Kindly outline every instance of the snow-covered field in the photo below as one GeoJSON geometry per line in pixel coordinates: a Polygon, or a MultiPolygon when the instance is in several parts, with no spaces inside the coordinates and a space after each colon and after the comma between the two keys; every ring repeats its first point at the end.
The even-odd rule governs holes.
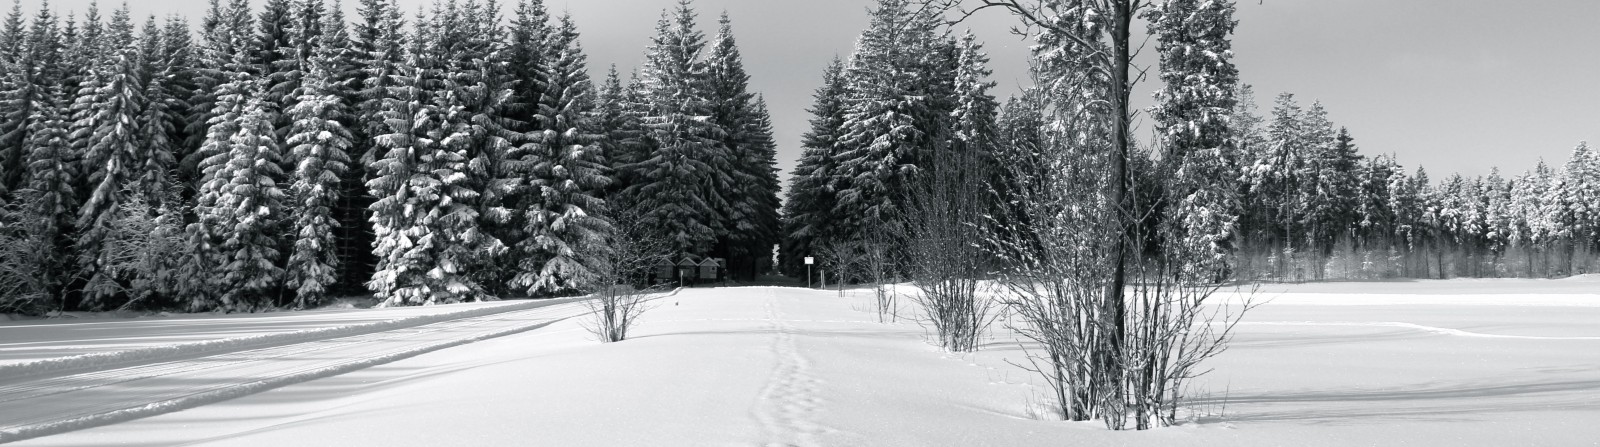
{"type": "MultiPolygon", "coordinates": [[[[661,299],[626,343],[595,343],[569,303],[480,318],[493,328],[446,321],[447,329],[416,335],[432,325],[416,326],[403,335],[379,332],[317,352],[297,343],[273,348],[284,357],[231,354],[236,366],[166,384],[221,387],[279,376],[287,369],[349,364],[479,336],[506,335],[426,353],[177,412],[22,441],[16,445],[552,445],[1153,445],[1277,446],[1282,445],[1600,445],[1600,279],[1553,281],[1499,280],[1387,282],[1263,286],[1257,296],[1274,300],[1250,313],[1231,350],[1209,364],[1217,369],[1198,383],[1197,393],[1213,397],[1195,407],[1198,422],[1144,432],[1107,432],[1097,424],[1039,420],[1042,383],[1009,363],[1023,361],[1021,348],[1002,327],[979,354],[949,355],[924,343],[925,330],[913,322],[875,323],[866,296],[787,288],[692,289],[661,299]]],[[[0,376],[0,431],[8,421],[113,402],[136,402],[146,391],[101,384],[86,376],[75,379],[107,390],[74,398],[36,398],[20,406],[14,384],[0,376]]],[[[184,330],[144,332],[136,321],[100,323],[98,340],[140,344],[119,336],[182,337],[184,330]]],[[[175,364],[191,368],[210,361],[205,357],[175,364]]],[[[226,334],[225,325],[206,324],[203,331],[226,334]]]]}
{"type": "Polygon", "coordinates": [[[439,315],[518,305],[514,300],[437,306],[376,309],[338,309],[259,314],[177,314],[169,316],[152,316],[130,319],[102,318],[65,319],[0,322],[0,366],[68,356],[121,351],[179,344],[189,344],[299,332],[306,332],[406,320],[422,321],[439,315]]]}

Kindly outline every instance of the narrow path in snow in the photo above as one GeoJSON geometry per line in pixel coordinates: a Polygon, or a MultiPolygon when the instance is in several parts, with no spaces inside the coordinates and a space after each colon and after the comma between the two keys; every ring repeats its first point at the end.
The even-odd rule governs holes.
{"type": "Polygon", "coordinates": [[[166,413],[250,394],[281,386],[334,375],[458,345],[533,329],[585,313],[582,303],[566,303],[460,319],[382,332],[269,347],[195,358],[51,377],[33,377],[16,380],[0,380],[0,443],[35,437],[166,413]]]}
{"type": "Polygon", "coordinates": [[[765,429],[769,447],[786,446],[819,446],[815,436],[828,432],[826,428],[816,423],[813,414],[823,402],[818,393],[821,381],[811,373],[809,360],[802,355],[796,342],[797,329],[792,325],[783,311],[776,292],[765,291],[767,321],[776,335],[770,348],[776,363],[763,390],[755,411],[756,417],[765,429]]]}

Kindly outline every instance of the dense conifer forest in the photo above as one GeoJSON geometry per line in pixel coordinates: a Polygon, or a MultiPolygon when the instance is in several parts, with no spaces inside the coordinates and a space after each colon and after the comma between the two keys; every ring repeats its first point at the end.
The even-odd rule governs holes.
{"type": "Polygon", "coordinates": [[[779,240],[776,146],[764,100],[750,89],[730,18],[711,36],[696,27],[697,14],[686,0],[663,14],[640,71],[592,80],[576,22],[551,15],[541,0],[525,0],[507,8],[492,0],[441,1],[408,17],[393,0],[360,0],[348,19],[341,4],[315,0],[213,0],[198,24],[182,17],[146,18],[141,27],[127,8],[60,15],[47,4],[26,18],[17,2],[0,28],[0,136],[0,246],[5,250],[0,310],[28,313],[119,308],[246,311],[316,307],[332,296],[374,294],[385,305],[421,305],[517,296],[562,296],[592,291],[617,236],[670,239],[673,257],[723,259],[733,280],[770,270],[771,249],[779,240]],[[615,210],[641,210],[644,235],[621,235],[611,225],[615,210]]]}
{"type": "Polygon", "coordinates": [[[1521,174],[1441,175],[1404,167],[1396,156],[1358,151],[1358,130],[1334,125],[1322,104],[1281,93],[1264,112],[1230,60],[1231,6],[1172,1],[1138,12],[1161,53],[1155,107],[1136,111],[1117,99],[1144,92],[1092,54],[1116,54],[1116,43],[1089,41],[1111,25],[1087,19],[1084,29],[1037,23],[1033,88],[999,100],[983,42],[959,27],[952,1],[879,0],[853,52],[824,68],[798,165],[780,188],[773,123],[761,94],[751,90],[731,19],[724,13],[714,34],[698,29],[699,15],[687,0],[664,12],[638,70],[593,79],[576,22],[549,13],[541,1],[451,0],[408,14],[392,0],[358,0],[352,17],[327,0],[212,0],[204,17],[133,17],[127,7],[63,15],[45,4],[30,18],[16,2],[0,28],[0,310],[28,313],[116,308],[245,311],[317,307],[333,296],[374,294],[384,305],[421,305],[517,296],[565,296],[593,291],[618,237],[662,239],[673,257],[723,260],[727,279],[742,281],[773,273],[802,277],[804,257],[820,257],[844,283],[940,277],[993,278],[1038,260],[1052,246],[1117,253],[1117,259],[1155,259],[1210,282],[1395,278],[1556,277],[1593,271],[1600,234],[1600,156],[1581,143],[1564,159],[1521,174]],[[961,269],[934,274],[928,264],[942,252],[970,261],[961,269]]]}

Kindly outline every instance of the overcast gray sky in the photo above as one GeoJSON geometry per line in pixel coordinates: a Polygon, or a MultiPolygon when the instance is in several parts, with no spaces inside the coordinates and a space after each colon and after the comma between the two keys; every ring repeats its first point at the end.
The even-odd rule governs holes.
{"type": "MultiPolygon", "coordinates": [[[[1600,140],[1600,2],[1590,0],[1533,0],[1515,3],[1449,0],[1242,0],[1234,49],[1244,81],[1254,85],[1265,114],[1277,92],[1292,91],[1304,102],[1321,99],[1336,124],[1349,127],[1365,154],[1395,153],[1406,167],[1426,166],[1435,179],[1448,172],[1485,175],[1493,165],[1515,173],[1532,167],[1540,157],[1559,165],[1578,140],[1600,140]]],[[[775,119],[781,169],[793,167],[812,94],[830,57],[848,55],[873,0],[696,0],[706,32],[714,35],[717,14],[729,11],[755,89],[767,96],[775,119]]],[[[625,72],[639,63],[660,12],[677,0],[546,0],[552,12],[570,11],[577,20],[596,77],[614,62],[625,72]]],[[[1007,32],[1011,19],[995,10],[966,23],[988,42],[1001,97],[1011,94],[1026,81],[1026,44],[1007,32]]],[[[198,21],[205,0],[128,0],[136,15],[182,13],[198,21]]],[[[53,9],[82,11],[91,0],[52,0],[53,9]]],[[[410,11],[430,0],[399,0],[410,11]]],[[[37,0],[24,0],[26,10],[36,7],[37,0]]],[[[1157,86],[1148,82],[1141,89],[1152,92],[1157,86]]],[[[345,0],[346,8],[353,10],[355,0],[345,0]]]]}

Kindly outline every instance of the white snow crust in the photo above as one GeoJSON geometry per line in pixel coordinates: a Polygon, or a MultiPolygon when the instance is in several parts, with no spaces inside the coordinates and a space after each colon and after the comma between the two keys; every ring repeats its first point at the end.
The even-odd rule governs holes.
{"type": "Polygon", "coordinates": [[[338,445],[433,446],[439,445],[666,446],[741,445],[851,446],[1092,445],[1129,446],[1322,446],[1391,445],[1425,446],[1596,445],[1600,433],[1600,298],[1590,281],[1465,281],[1269,286],[1256,294],[1274,299],[1248,315],[1229,351],[1207,364],[1215,370],[1194,383],[1188,424],[1140,432],[1109,432],[1098,423],[1053,421],[1044,403],[1045,384],[1020,367],[1027,344],[999,325],[978,354],[945,353],[925,343],[926,330],[912,321],[884,324],[873,321],[867,291],[836,293],[787,288],[698,289],[657,301],[629,341],[598,344],[575,319],[180,411],[24,441],[17,445],[338,445]]]}

